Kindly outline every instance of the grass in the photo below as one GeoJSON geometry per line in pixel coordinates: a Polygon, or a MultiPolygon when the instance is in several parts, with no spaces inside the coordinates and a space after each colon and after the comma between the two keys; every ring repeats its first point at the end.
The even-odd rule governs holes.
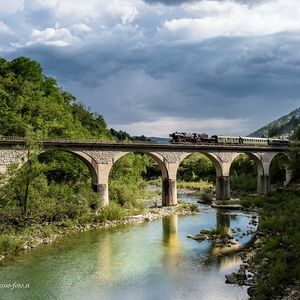
{"type": "Polygon", "coordinates": [[[213,229],[210,231],[210,235],[217,235],[219,238],[224,239],[231,238],[231,235],[228,234],[228,228],[225,226],[218,226],[217,228],[213,229]]]}
{"type": "Polygon", "coordinates": [[[201,181],[194,182],[190,182],[182,181],[177,182],[177,188],[189,189],[198,190],[210,191],[213,187],[213,184],[210,182],[201,180],[201,181]]]}
{"type": "MultiPolygon", "coordinates": [[[[203,180],[199,180],[201,181],[189,181],[191,182],[185,181],[178,181],[177,184],[177,188],[188,189],[199,190],[203,190],[209,192],[214,186],[211,182],[203,180]]],[[[146,182],[150,185],[161,186],[161,179],[157,178],[159,179],[151,180],[150,180],[146,182]]]]}

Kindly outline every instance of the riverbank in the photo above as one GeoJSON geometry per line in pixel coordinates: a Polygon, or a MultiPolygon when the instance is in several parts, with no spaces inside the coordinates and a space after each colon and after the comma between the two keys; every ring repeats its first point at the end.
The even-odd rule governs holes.
{"type": "Polygon", "coordinates": [[[300,191],[292,190],[281,190],[269,196],[261,197],[252,197],[250,196],[241,198],[241,204],[248,209],[255,209],[260,211],[260,223],[257,231],[254,235],[253,243],[247,249],[243,249],[240,253],[243,263],[237,273],[228,274],[226,282],[230,283],[249,286],[248,290],[249,298],[254,300],[267,299],[288,299],[295,300],[300,298],[300,291],[299,287],[300,277],[300,226],[299,222],[300,208],[300,191]]]}
{"type": "Polygon", "coordinates": [[[78,224],[74,224],[70,219],[63,222],[57,222],[53,223],[45,222],[41,224],[33,224],[25,228],[14,234],[7,232],[4,234],[0,235],[0,244],[1,242],[0,251],[0,261],[11,258],[21,253],[37,247],[41,245],[45,245],[50,244],[63,236],[76,232],[84,232],[90,230],[115,227],[120,225],[124,225],[151,221],[160,218],[172,215],[186,215],[194,213],[197,211],[197,206],[189,203],[182,203],[177,206],[171,207],[156,207],[145,209],[143,213],[128,215],[119,220],[108,220],[104,222],[94,222],[78,224]]]}

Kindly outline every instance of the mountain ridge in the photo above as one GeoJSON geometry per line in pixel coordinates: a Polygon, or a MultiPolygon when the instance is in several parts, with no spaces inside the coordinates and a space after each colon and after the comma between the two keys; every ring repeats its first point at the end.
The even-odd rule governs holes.
{"type": "Polygon", "coordinates": [[[276,136],[284,138],[288,138],[293,135],[294,132],[298,125],[300,125],[300,107],[294,110],[288,114],[281,117],[276,120],[275,120],[264,126],[253,132],[248,135],[250,137],[272,137],[276,136]]]}

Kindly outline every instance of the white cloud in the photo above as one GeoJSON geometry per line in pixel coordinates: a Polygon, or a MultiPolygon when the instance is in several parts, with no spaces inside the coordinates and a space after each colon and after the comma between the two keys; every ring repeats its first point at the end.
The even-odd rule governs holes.
{"type": "Polygon", "coordinates": [[[72,25],[72,29],[76,32],[88,32],[92,31],[92,28],[88,26],[89,25],[82,23],[78,23],[80,24],[76,24],[72,25]]]}
{"type": "Polygon", "coordinates": [[[8,15],[13,14],[23,9],[24,7],[24,0],[9,0],[7,1],[4,0],[0,1],[0,13],[8,15]]]}
{"type": "Polygon", "coordinates": [[[2,21],[0,21],[0,33],[4,33],[9,34],[13,33],[12,29],[4,22],[2,21]]]}
{"type": "Polygon", "coordinates": [[[118,17],[123,24],[128,24],[132,23],[135,18],[138,14],[137,5],[142,3],[138,0],[130,0],[126,1],[120,0],[112,0],[108,1],[104,0],[95,0],[77,1],[74,4],[74,0],[35,0],[38,5],[43,8],[50,10],[59,18],[71,18],[74,20],[85,22],[86,21],[94,22],[95,21],[99,22],[103,25],[108,19],[118,17]]]}
{"type": "Polygon", "coordinates": [[[239,135],[243,132],[245,132],[248,126],[248,120],[242,119],[197,119],[177,117],[164,117],[157,119],[150,122],[144,122],[144,121],[127,124],[109,124],[114,128],[119,130],[123,130],[133,135],[139,135],[143,134],[147,136],[167,137],[171,133],[176,131],[193,132],[206,132],[210,134],[228,134],[239,135]]]}
{"type": "Polygon", "coordinates": [[[244,5],[230,1],[223,2],[213,1],[203,1],[191,4],[186,4],[182,7],[188,14],[184,17],[167,20],[164,24],[165,29],[175,35],[175,38],[182,40],[202,40],[208,38],[223,36],[258,36],[272,34],[287,31],[300,31],[300,6],[298,0],[278,0],[276,1],[266,1],[259,5],[252,6],[244,5]]]}
{"type": "Polygon", "coordinates": [[[27,44],[28,46],[34,44],[42,44],[51,46],[64,47],[68,46],[68,45],[72,44],[78,40],[78,38],[74,37],[68,29],[60,27],[55,27],[57,28],[47,28],[43,30],[33,29],[31,35],[31,39],[27,44]]]}

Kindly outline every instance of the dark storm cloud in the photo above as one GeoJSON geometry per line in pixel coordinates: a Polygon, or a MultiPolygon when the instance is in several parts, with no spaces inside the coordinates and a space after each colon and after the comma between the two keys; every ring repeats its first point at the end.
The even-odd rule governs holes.
{"type": "MultiPolygon", "coordinates": [[[[215,38],[196,44],[191,44],[140,48],[129,51],[126,44],[117,48],[101,47],[97,44],[91,45],[86,49],[69,50],[59,51],[55,48],[37,46],[24,49],[18,54],[29,55],[42,63],[47,73],[55,76],[63,87],[72,91],[81,100],[93,109],[104,114],[110,123],[125,123],[152,120],[159,117],[167,116],[204,119],[211,115],[217,118],[251,118],[256,122],[261,119],[259,125],[281,115],[277,108],[282,107],[282,113],[287,113],[299,104],[300,84],[300,55],[297,51],[298,45],[298,36],[286,33],[256,38],[215,38]]],[[[254,122],[253,129],[258,127],[254,122]]]]}
{"type": "MultiPolygon", "coordinates": [[[[282,2],[278,5],[272,1],[266,6],[227,5],[224,13],[221,5],[213,5],[206,11],[204,6],[199,5],[200,13],[195,9],[180,8],[179,4],[195,1],[144,0],[149,4],[161,3],[177,5],[177,7],[160,7],[158,12],[156,7],[147,5],[141,2],[133,2],[126,8],[114,4],[92,20],[85,18],[93,11],[100,12],[96,3],[81,15],[82,7],[74,5],[71,0],[57,1],[60,6],[50,9],[48,5],[36,7],[35,1],[31,1],[32,9],[23,16],[14,17],[8,23],[19,35],[7,35],[3,45],[16,42],[15,50],[11,52],[4,52],[6,58],[13,58],[20,55],[30,57],[40,62],[47,74],[56,78],[60,86],[71,92],[82,102],[93,110],[103,114],[109,124],[136,124],[141,121],[151,123],[164,118],[173,118],[173,125],[178,119],[187,124],[192,119],[197,121],[212,119],[249,120],[250,127],[243,128],[233,124],[232,131],[247,133],[299,106],[300,80],[299,28],[295,11],[290,7],[287,13],[281,15],[282,2]],[[70,14],[66,14],[72,7],[77,9],[70,14]],[[265,21],[257,23],[257,17],[265,21]]],[[[252,5],[260,1],[239,1],[234,2],[252,5]]]]}

